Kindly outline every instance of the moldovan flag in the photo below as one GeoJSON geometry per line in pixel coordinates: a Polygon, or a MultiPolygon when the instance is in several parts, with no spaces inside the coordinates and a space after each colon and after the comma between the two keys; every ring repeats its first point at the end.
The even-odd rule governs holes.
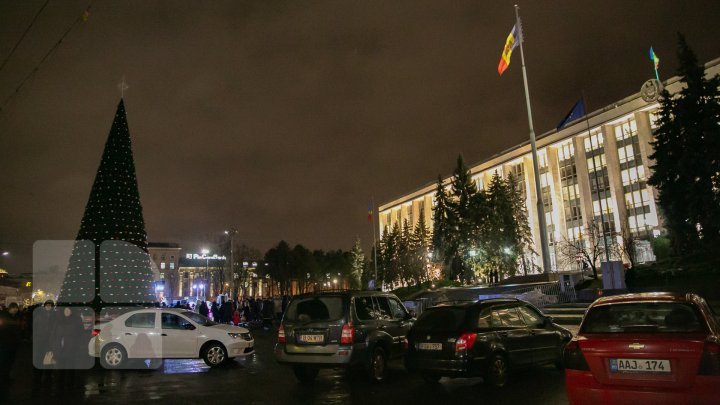
{"type": "Polygon", "coordinates": [[[370,222],[372,221],[373,209],[372,205],[368,205],[368,221],[370,222]]]}
{"type": "Polygon", "coordinates": [[[511,33],[507,37],[505,46],[502,53],[500,61],[498,67],[498,72],[501,76],[505,70],[509,67],[511,55],[512,51],[519,45],[520,38],[519,37],[517,28],[517,24],[513,26],[511,33]]]}
{"type": "Polygon", "coordinates": [[[650,49],[649,54],[650,59],[653,63],[656,70],[658,69],[660,60],[654,52],[654,51],[651,45],[650,49]]]}

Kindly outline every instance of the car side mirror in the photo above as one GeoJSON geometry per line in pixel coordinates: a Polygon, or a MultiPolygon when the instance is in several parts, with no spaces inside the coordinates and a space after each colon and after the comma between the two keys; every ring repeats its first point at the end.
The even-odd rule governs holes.
{"type": "Polygon", "coordinates": [[[194,330],[196,329],[195,326],[189,323],[188,323],[184,325],[184,329],[187,330],[194,330]]]}

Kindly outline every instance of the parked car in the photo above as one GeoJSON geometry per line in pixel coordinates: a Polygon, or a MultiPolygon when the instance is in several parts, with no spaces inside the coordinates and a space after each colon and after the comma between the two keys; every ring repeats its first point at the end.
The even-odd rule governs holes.
{"type": "Polygon", "coordinates": [[[563,347],[572,338],[572,333],[553,322],[552,318],[545,316],[531,304],[517,299],[489,299],[471,303],[437,306],[426,309],[414,324],[408,336],[409,348],[406,365],[410,371],[419,372],[427,382],[436,382],[442,377],[469,377],[482,376],[488,384],[498,387],[505,386],[509,373],[519,368],[550,363],[561,366],[563,347]]]}
{"type": "Polygon", "coordinates": [[[274,350],[277,362],[292,366],[296,377],[303,382],[313,381],[322,367],[342,367],[365,366],[372,380],[380,382],[387,377],[387,360],[403,357],[407,349],[407,335],[413,320],[404,306],[395,295],[376,291],[347,291],[345,292],[326,292],[307,294],[296,296],[289,304],[278,331],[278,340],[274,350]]]}
{"type": "Polygon", "coordinates": [[[202,358],[208,366],[214,367],[234,358],[247,356],[254,353],[254,339],[247,329],[235,326],[214,323],[202,315],[183,309],[164,308],[166,309],[149,308],[127,312],[106,323],[97,325],[88,346],[90,356],[99,357],[101,364],[108,369],[125,368],[129,359],[202,358]]]}
{"type": "Polygon", "coordinates": [[[702,298],[694,294],[642,293],[599,298],[589,307],[583,319],[578,334],[566,347],[564,357],[566,390],[572,404],[643,403],[663,404],[678,403],[707,404],[720,402],[720,327],[710,308],[702,298]]]}

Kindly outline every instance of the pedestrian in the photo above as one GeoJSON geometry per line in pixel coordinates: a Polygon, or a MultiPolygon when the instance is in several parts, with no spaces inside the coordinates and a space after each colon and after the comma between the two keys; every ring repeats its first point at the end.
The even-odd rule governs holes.
{"type": "Polygon", "coordinates": [[[200,305],[199,308],[199,314],[204,315],[202,316],[208,317],[209,311],[209,309],[206,302],[203,300],[200,305]]]}
{"type": "Polygon", "coordinates": [[[78,369],[87,355],[87,350],[84,343],[84,325],[78,309],[69,307],[65,307],[58,313],[58,317],[55,324],[55,332],[53,338],[53,351],[57,369],[70,370],[78,369]]]}
{"type": "Polygon", "coordinates": [[[212,316],[214,322],[215,322],[219,323],[220,313],[218,306],[216,302],[213,302],[211,306],[211,310],[210,312],[212,316]]]}
{"type": "Polygon", "coordinates": [[[237,326],[239,326],[241,319],[240,311],[237,309],[236,309],[233,314],[232,321],[233,324],[237,326]]]}
{"type": "MultiPolygon", "coordinates": [[[[53,347],[52,334],[55,328],[55,308],[53,300],[47,300],[43,305],[42,309],[39,308],[33,311],[33,364],[36,369],[40,370],[52,368],[53,358],[54,354],[52,352],[53,347]]],[[[36,378],[41,376],[36,373],[36,378]]]]}
{"type": "Polygon", "coordinates": [[[8,305],[7,310],[0,312],[0,393],[5,397],[5,392],[9,386],[10,378],[10,374],[16,355],[21,336],[19,309],[17,303],[13,302],[8,305]]]}
{"type": "Polygon", "coordinates": [[[233,306],[232,301],[226,300],[225,301],[222,305],[221,309],[222,315],[221,314],[222,322],[220,323],[230,323],[232,320],[234,310],[233,306]]]}

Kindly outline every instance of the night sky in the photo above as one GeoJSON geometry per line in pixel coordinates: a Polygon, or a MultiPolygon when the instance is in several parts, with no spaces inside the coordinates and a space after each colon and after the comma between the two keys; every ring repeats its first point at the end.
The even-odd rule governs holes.
{"type": "MultiPolygon", "coordinates": [[[[31,271],[32,242],[41,239],[75,239],[119,98],[118,84],[124,76],[129,87],[124,96],[149,241],[182,243],[190,252],[199,248],[231,226],[239,228],[238,241],[264,251],[282,239],[314,249],[350,249],[359,235],[367,252],[373,239],[366,212],[372,196],[379,205],[451,173],[460,152],[470,165],[529,139],[519,47],[513,54],[509,69],[499,78],[496,68],[507,36],[516,19],[511,1],[179,1],[93,1],[88,21],[80,21],[14,97],[6,100],[87,7],[88,1],[50,1],[0,74],[0,250],[12,252],[0,264],[12,272],[31,271]]],[[[639,91],[642,82],[654,76],[647,49],[652,45],[660,60],[661,80],[673,76],[676,69],[676,32],[683,32],[702,63],[720,57],[720,2],[714,1],[537,1],[520,3],[525,35],[525,51],[536,134],[551,131],[585,90],[589,112],[639,91]]],[[[4,60],[46,0],[0,1],[0,60],[4,60]]]]}

